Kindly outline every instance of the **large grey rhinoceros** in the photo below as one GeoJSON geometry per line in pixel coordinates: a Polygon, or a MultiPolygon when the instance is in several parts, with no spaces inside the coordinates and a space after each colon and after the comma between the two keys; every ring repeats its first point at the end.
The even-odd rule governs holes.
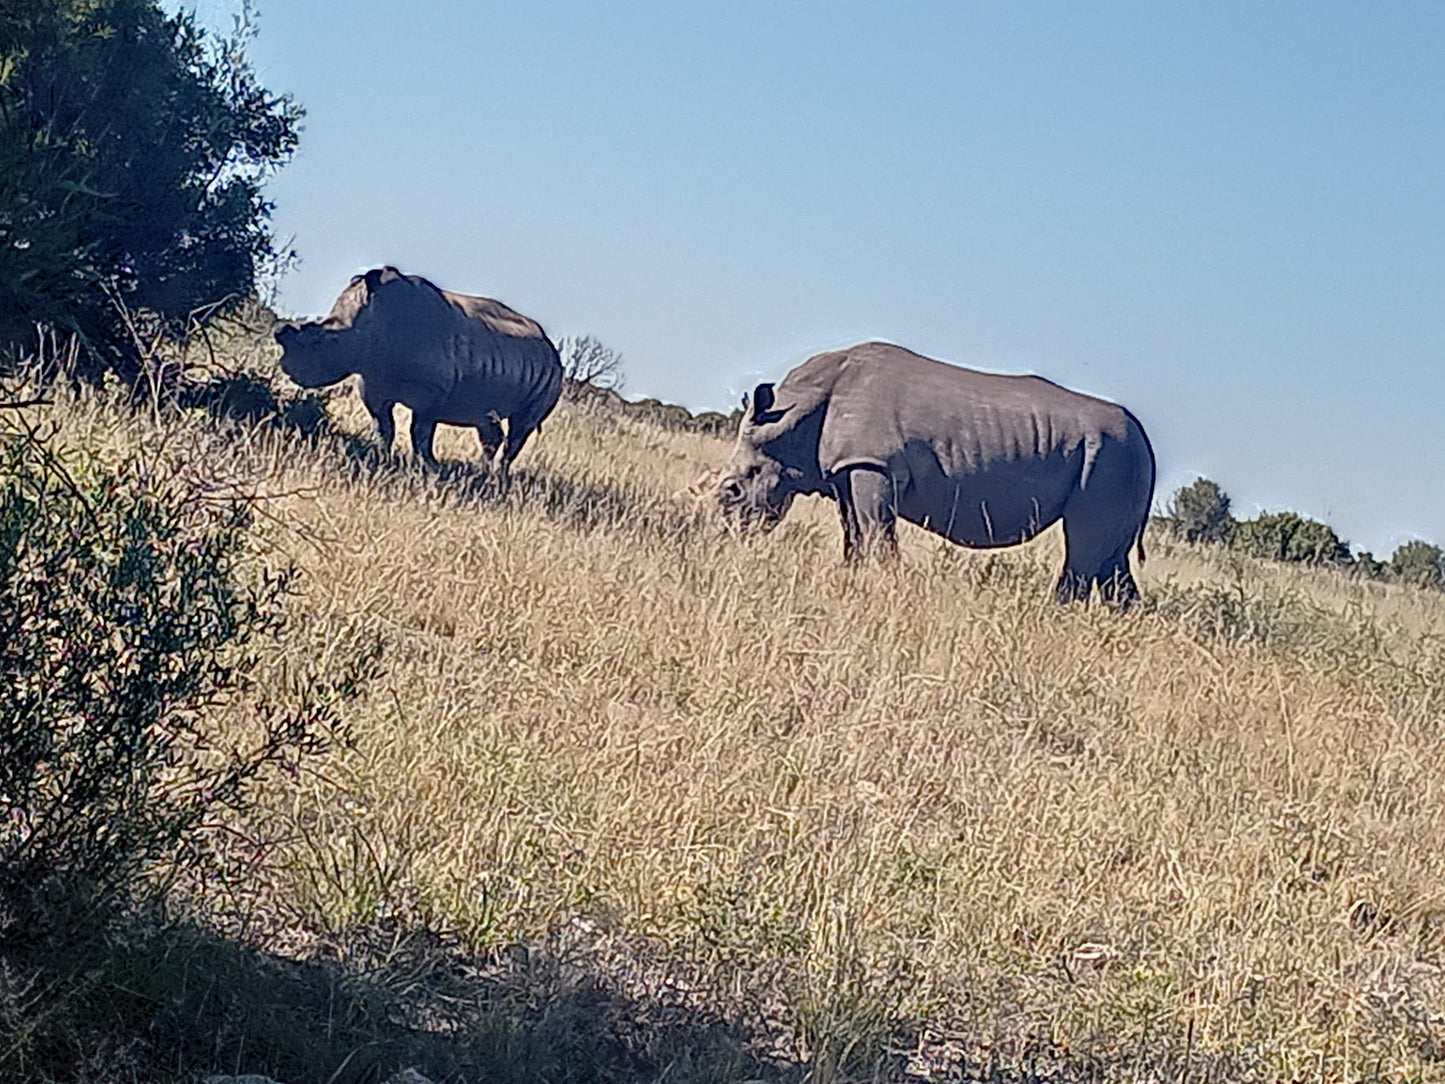
{"type": "Polygon", "coordinates": [[[789,372],[779,384],[759,384],[741,423],[735,455],[718,484],[722,512],[736,523],[770,528],[782,519],[796,494],[824,494],[839,502],[847,560],[869,552],[896,553],[895,523],[897,516],[970,547],[1000,547],[1024,542],[1062,517],[1066,542],[1065,566],[1056,590],[1059,601],[1087,600],[1095,584],[1108,603],[1125,608],[1139,596],[1128,562],[1132,546],[1144,560],[1143,532],[1152,500],[1156,462],[1141,424],[1123,407],[1066,389],[1039,377],[988,374],[938,362],[897,346],[873,342],[815,356],[789,372]]]}
{"type": "Polygon", "coordinates": [[[404,275],[389,265],[352,278],[327,317],[318,322],[280,325],[274,336],[283,348],[281,367],[296,384],[310,388],[331,385],[354,373],[361,377],[361,396],[388,449],[394,438],[393,407],[400,402],[412,410],[411,438],[414,451],[430,464],[435,427],[439,423],[476,427],[484,454],[505,480],[511,462],[560,398],[563,376],[557,350],[540,326],[498,301],[443,291],[421,276],[404,275]],[[505,438],[499,422],[507,421],[505,438]]]}

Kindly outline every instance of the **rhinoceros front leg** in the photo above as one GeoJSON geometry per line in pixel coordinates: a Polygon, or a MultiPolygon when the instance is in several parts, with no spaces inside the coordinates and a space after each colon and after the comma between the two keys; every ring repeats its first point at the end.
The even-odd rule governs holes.
{"type": "Polygon", "coordinates": [[[844,536],[844,559],[853,561],[872,556],[888,559],[897,556],[896,524],[897,512],[897,495],[895,481],[880,469],[859,466],[847,469],[839,474],[834,483],[834,491],[839,504],[844,536]]]}
{"type": "Polygon", "coordinates": [[[391,401],[364,399],[365,405],[375,424],[379,441],[383,449],[389,452],[393,446],[395,431],[393,412],[395,403],[391,401]]]}

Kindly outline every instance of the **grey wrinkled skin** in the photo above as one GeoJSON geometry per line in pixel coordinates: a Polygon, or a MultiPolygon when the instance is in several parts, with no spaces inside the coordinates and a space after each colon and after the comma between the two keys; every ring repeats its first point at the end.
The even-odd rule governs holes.
{"type": "Polygon", "coordinates": [[[425,462],[434,463],[432,444],[437,423],[475,427],[481,440],[484,456],[505,482],[511,462],[559,401],[563,371],[556,349],[539,325],[497,301],[444,291],[425,279],[386,266],[352,278],[325,320],[300,324],[281,324],[274,336],[283,349],[280,366],[300,387],[315,388],[333,384],[352,374],[360,375],[362,398],[386,447],[394,440],[393,408],[400,402],[412,410],[412,447],[425,462]]]}
{"type": "Polygon", "coordinates": [[[897,554],[895,523],[899,517],[960,544],[984,549],[1022,543],[1062,518],[1066,543],[1065,564],[1055,592],[1060,603],[1088,599],[1096,585],[1106,603],[1124,609],[1140,597],[1128,561],[1132,547],[1144,561],[1143,534],[1153,496],[1156,463],[1147,437],[1135,417],[1120,406],[1063,388],[1039,377],[987,374],[939,362],[890,344],[868,343],[816,356],[789,372],[779,384],[759,384],[741,423],[734,456],[719,483],[719,505],[725,517],[740,528],[772,529],[798,494],[824,494],[839,503],[846,560],[897,554]]]}

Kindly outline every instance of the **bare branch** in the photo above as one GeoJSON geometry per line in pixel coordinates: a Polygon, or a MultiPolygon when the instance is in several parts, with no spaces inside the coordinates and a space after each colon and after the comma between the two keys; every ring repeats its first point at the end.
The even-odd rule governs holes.
{"type": "Polygon", "coordinates": [[[607,390],[619,390],[623,385],[623,356],[605,345],[591,334],[564,338],[558,344],[564,373],[569,389],[575,394],[582,389],[607,390]]]}

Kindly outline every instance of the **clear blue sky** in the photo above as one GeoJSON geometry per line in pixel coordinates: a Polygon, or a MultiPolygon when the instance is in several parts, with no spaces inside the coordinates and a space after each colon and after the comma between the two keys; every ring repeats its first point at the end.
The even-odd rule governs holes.
{"type": "MultiPolygon", "coordinates": [[[[1129,405],[1150,431],[1161,466],[1159,501],[1201,472],[1224,485],[1241,515],[1284,506],[1328,521],[1352,542],[1383,555],[1411,536],[1445,541],[1445,5],[1329,3],[478,3],[260,0],[260,35],[251,53],[269,88],[291,92],[309,110],[300,152],[270,188],[279,233],[292,237],[303,262],[280,286],[281,308],[299,314],[323,313],[353,272],[388,262],[454,289],[497,297],[539,319],[554,337],[588,331],[625,354],[629,393],[729,410],[740,392],[823,349],[879,337],[960,364],[1038,374],[1129,405]]],[[[233,3],[200,0],[202,21],[224,26],[233,3]]]]}

